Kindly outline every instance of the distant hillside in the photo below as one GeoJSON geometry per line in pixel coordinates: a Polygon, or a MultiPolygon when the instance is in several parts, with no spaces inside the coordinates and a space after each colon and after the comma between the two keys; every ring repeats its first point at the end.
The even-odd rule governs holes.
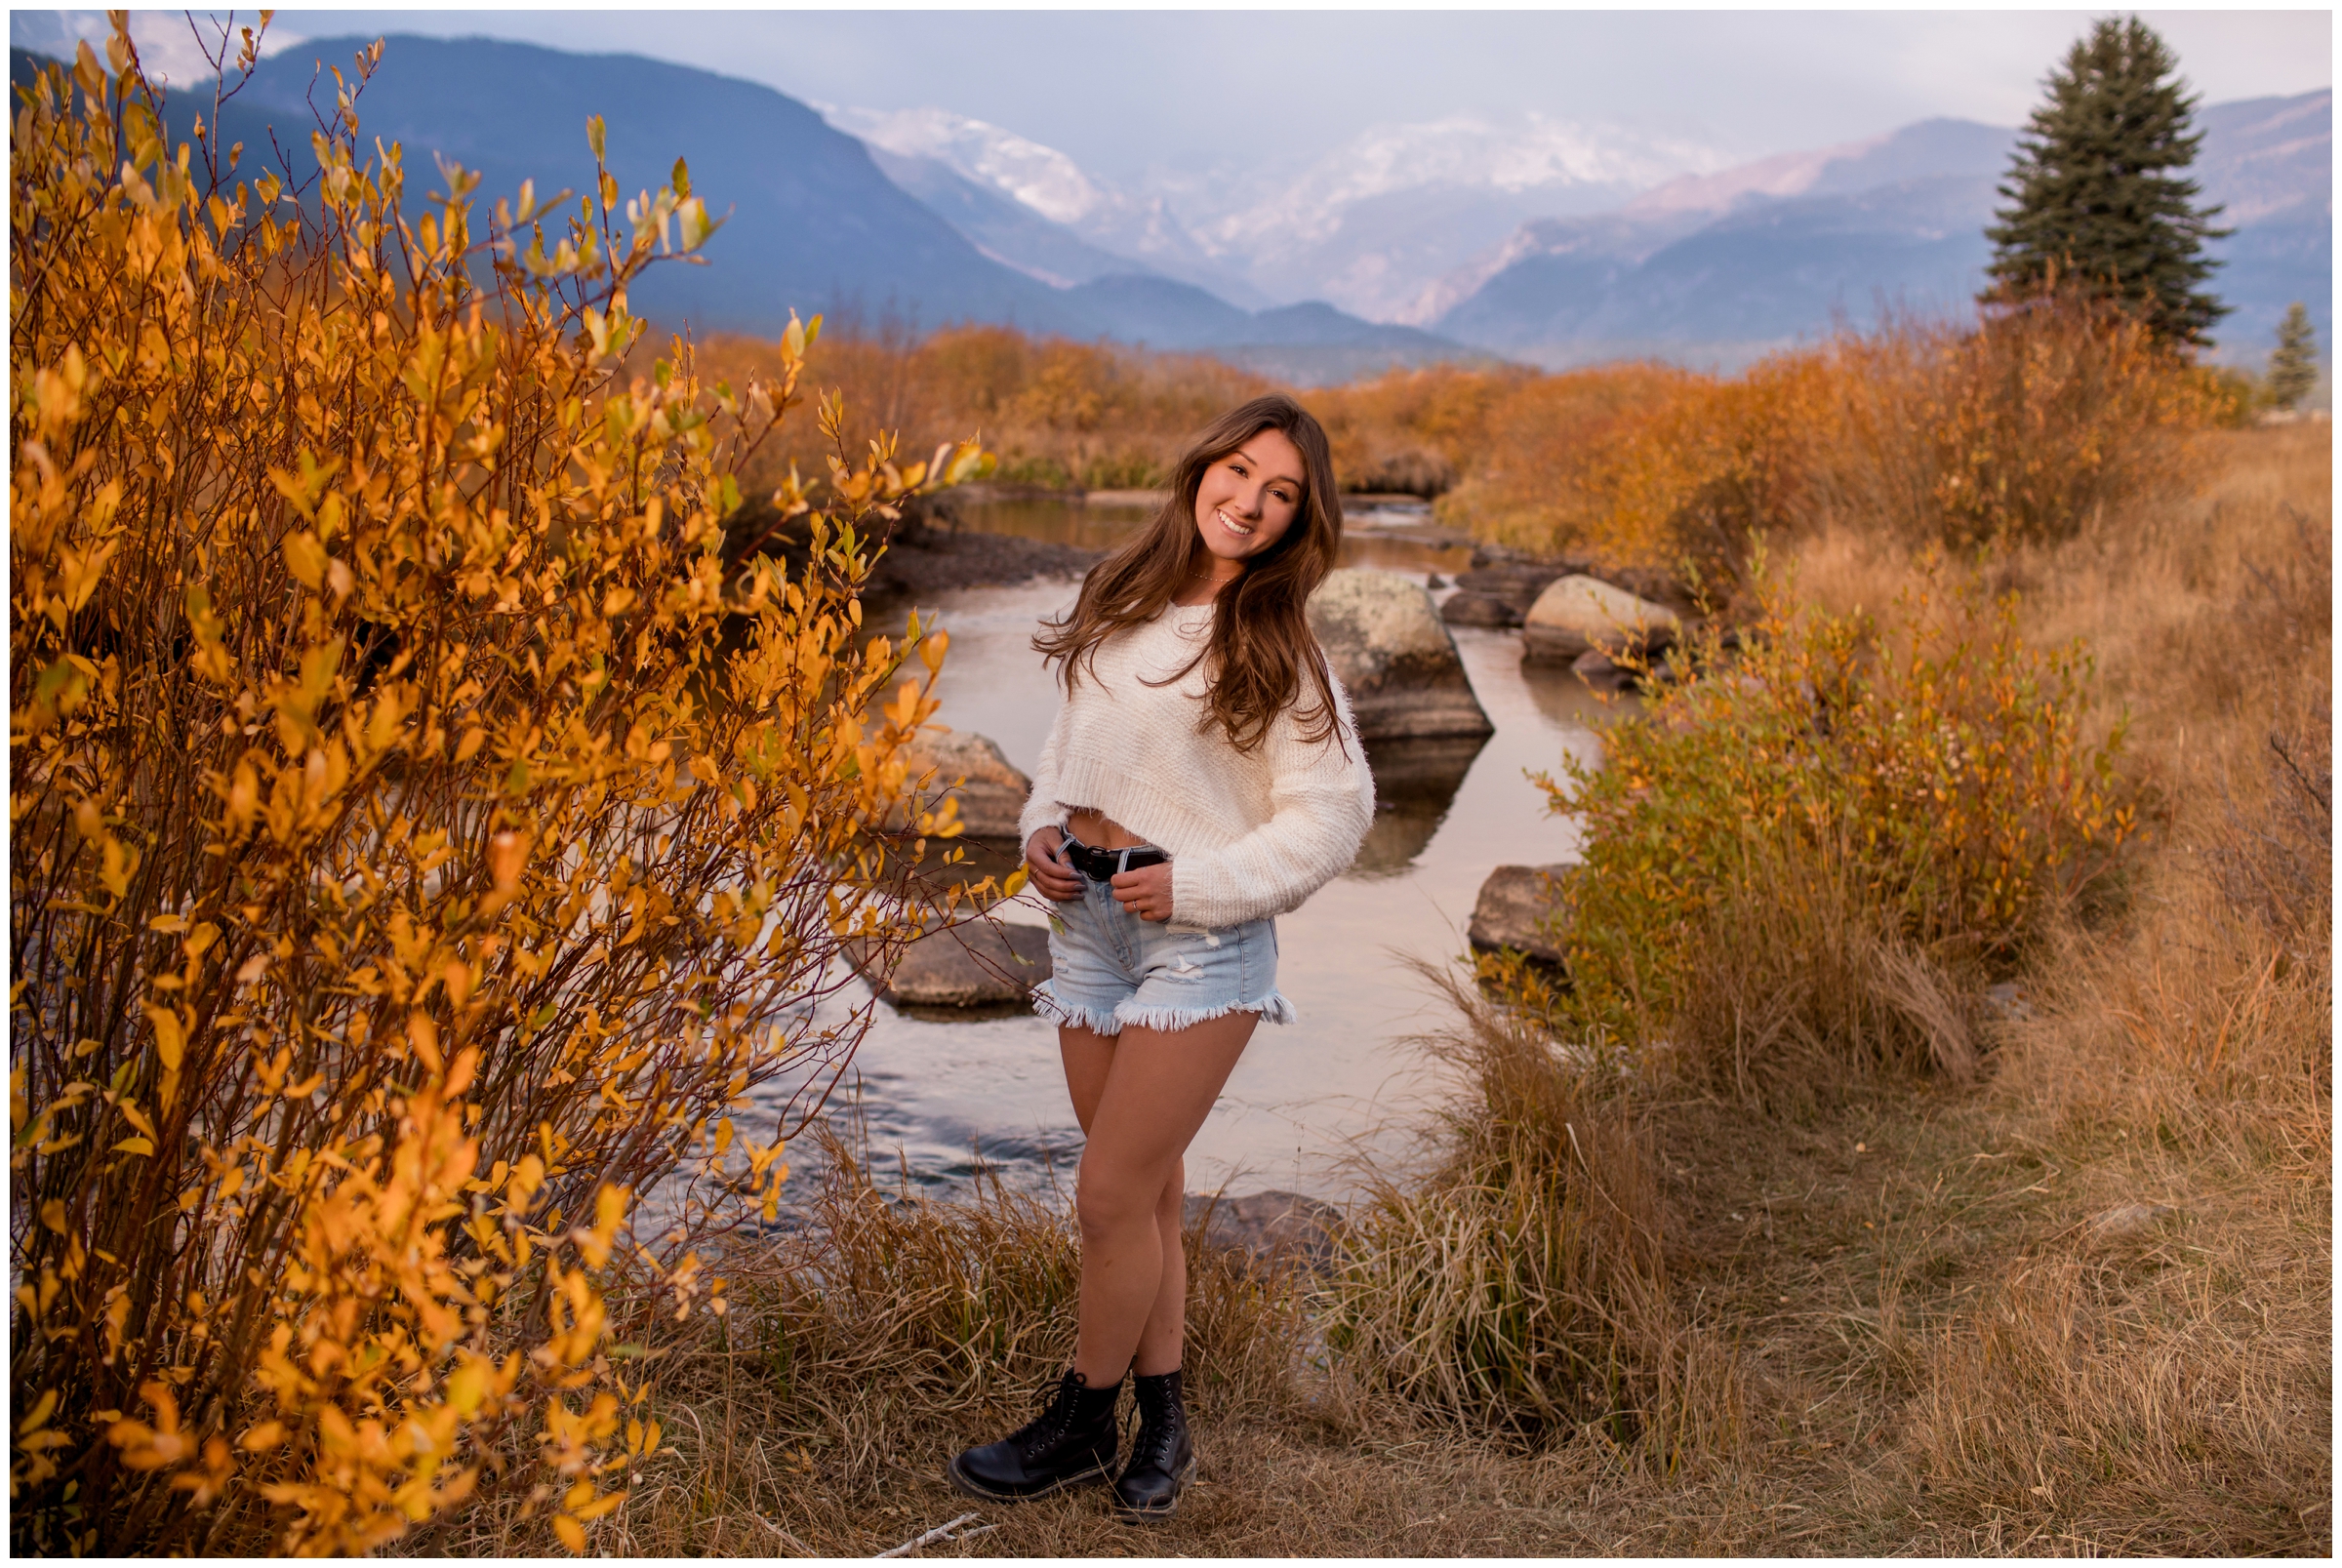
{"type": "MultiPolygon", "coordinates": [[[[1866,142],[1791,155],[1661,186],[1609,216],[1527,223],[1505,245],[1449,279],[1450,303],[1434,321],[1440,334],[1554,365],[1640,353],[1732,367],[1772,348],[1827,332],[1837,314],[1864,324],[1880,306],[1963,311],[1979,286],[1990,250],[1982,231],[1992,221],[2016,133],[1970,122],[1935,119],[1866,142]]],[[[2235,311],[2217,327],[2218,356],[2257,363],[2289,301],[2304,301],[2326,342],[2331,333],[2331,93],[2215,105],[2200,112],[2206,139],[2194,174],[2236,233],[2210,249],[2225,261],[2211,285],[2235,311]]]]}
{"type": "MultiPolygon", "coordinates": [[[[1041,331],[1081,331],[1090,325],[1044,285],[984,257],[952,227],[887,180],[862,145],[793,100],[757,85],[627,55],[584,56],[495,40],[390,36],[379,70],[358,101],[363,135],[405,143],[412,191],[435,184],[434,152],[481,172],[488,195],[507,193],[532,177],[540,190],[587,187],[591,166],[584,126],[589,113],[605,117],[611,170],[627,195],[665,183],[676,156],[689,160],[697,192],[729,221],[707,246],[708,266],[656,266],[637,294],[636,310],[660,318],[760,334],[778,333],[791,310],[893,310],[928,326],[962,318],[1013,320],[1041,331]]],[[[263,62],[238,102],[247,115],[268,115],[305,145],[310,83],[320,64],[344,68],[370,38],[309,40],[263,62]]]]}

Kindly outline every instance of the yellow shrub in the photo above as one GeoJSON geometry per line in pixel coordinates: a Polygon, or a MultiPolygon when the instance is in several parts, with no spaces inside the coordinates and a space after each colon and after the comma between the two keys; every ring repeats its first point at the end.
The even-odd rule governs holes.
{"type": "Polygon", "coordinates": [[[1616,504],[1617,454],[1633,441],[1640,423],[1700,381],[1687,372],[1637,363],[1527,380],[1489,405],[1475,442],[1460,434],[1451,438],[1464,478],[1438,507],[1442,520],[1469,526],[1479,538],[1539,550],[1582,548],[1600,533],[1616,504]]]}
{"type": "Polygon", "coordinates": [[[2006,967],[2036,946],[2055,919],[2108,894],[2138,824],[2137,786],[2120,772],[2125,726],[2097,724],[2088,661],[2080,646],[2039,650],[2018,632],[2014,598],[1990,603],[1974,582],[1944,583],[1940,566],[1917,581],[1885,623],[1797,606],[1784,583],[1756,574],[1759,612],[1729,662],[1711,631],[1694,674],[1658,694],[1648,712],[1609,730],[1603,768],[1568,767],[1566,784],[1548,784],[1554,810],[1578,815],[1586,839],[1567,943],[1574,991],[1548,1004],[1596,1036],[1625,1041],[1670,1029],[1708,949],[1754,943],[1748,929],[1806,918],[1801,899],[1862,945],[1933,952],[1968,965],[2006,967]]]}
{"type": "Polygon", "coordinates": [[[24,93],[12,130],[11,697],[12,1545],[21,1552],[369,1548],[467,1495],[494,1446],[537,1445],[515,1473],[574,1549],[656,1434],[620,1422],[646,1390],[614,1371],[606,1342],[631,1312],[722,1307],[689,1248],[745,1186],[771,1211],[785,1166],[729,1118],[759,1083],[841,1062],[866,1017],[818,1025],[810,1003],[841,985],[843,942],[899,943],[917,914],[916,845],[883,829],[907,784],[904,748],[934,704],[902,664],[913,646],[933,677],[943,639],[861,640],[859,520],[978,462],[973,446],[900,466],[881,443],[858,470],[834,462],[825,511],[792,477],[777,504],[809,519],[818,549],[800,577],[722,581],[719,519],[739,502],[712,421],[721,411],[752,440],[787,412],[811,332],[791,331],[772,384],[705,390],[682,351],[626,385],[613,372],[637,336],[626,286],[659,252],[694,249],[711,225],[686,180],[627,203],[603,173],[548,258],[529,187],[474,235],[468,174],[410,220],[396,149],[361,164],[352,91],[303,193],[173,150],[119,19],[107,69],[88,51],[24,93]],[[626,1228],[631,1195],[658,1192],[660,1224],[637,1241],[626,1228]]]}

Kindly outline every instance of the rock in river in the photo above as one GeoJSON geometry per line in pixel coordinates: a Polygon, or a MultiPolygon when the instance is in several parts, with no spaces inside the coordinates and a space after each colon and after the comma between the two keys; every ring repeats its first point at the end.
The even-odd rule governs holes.
{"type": "Polygon", "coordinates": [[[1440,606],[1441,619],[1449,624],[1506,628],[1520,625],[1523,614],[1501,597],[1491,594],[1460,589],[1448,597],[1440,606]]]}
{"type": "Polygon", "coordinates": [[[1562,864],[1538,866],[1505,865],[1497,867],[1482,885],[1467,932],[1470,943],[1482,949],[1512,948],[1548,963],[1561,966],[1566,960],[1555,932],[1546,928],[1556,910],[1566,911],[1569,878],[1577,871],[1575,864],[1562,864]]]}
{"type": "Polygon", "coordinates": [[[1509,560],[1476,567],[1457,575],[1456,585],[1460,590],[1496,599],[1509,608],[1514,619],[1508,624],[1518,624],[1546,587],[1555,580],[1583,569],[1566,563],[1509,560]]]}
{"type": "MultiPolygon", "coordinates": [[[[880,993],[897,1005],[954,1008],[985,1007],[1023,1002],[1031,986],[1053,974],[1046,929],[977,920],[926,933],[909,944],[889,984],[880,993]]],[[[862,953],[857,944],[848,954],[860,968],[862,953]]]]}
{"type": "Polygon", "coordinates": [[[1524,622],[1524,661],[1569,664],[1591,649],[1612,655],[1635,647],[1650,654],[1673,644],[1682,627],[1674,611],[1594,578],[1581,575],[1561,578],[1543,589],[1524,622]]]}
{"type": "Polygon", "coordinates": [[[1362,740],[1445,736],[1486,736],[1494,729],[1474,694],[1453,641],[1420,580],[1383,571],[1346,568],[1333,571],[1309,602],[1309,619],[1336,675],[1347,690],[1362,740]]]}
{"type": "Polygon", "coordinates": [[[913,775],[934,768],[934,776],[921,795],[921,809],[933,809],[946,795],[956,795],[964,833],[972,837],[1016,840],[1020,814],[1031,787],[1030,779],[1010,763],[995,743],[981,735],[938,726],[923,732],[912,747],[909,762],[913,775]]]}
{"type": "Polygon", "coordinates": [[[1477,754],[1489,742],[1484,736],[1383,740],[1368,744],[1368,759],[1375,784],[1375,817],[1351,867],[1352,875],[1385,875],[1405,871],[1428,847],[1447,814],[1477,754]]]}

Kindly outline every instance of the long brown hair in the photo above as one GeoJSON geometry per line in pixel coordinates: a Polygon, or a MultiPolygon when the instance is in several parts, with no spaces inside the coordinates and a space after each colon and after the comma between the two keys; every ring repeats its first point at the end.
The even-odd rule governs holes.
{"type": "Polygon", "coordinates": [[[1314,699],[1302,736],[1312,744],[1333,737],[1338,726],[1330,673],[1306,619],[1307,602],[1338,559],[1343,518],[1328,441],[1318,422],[1289,396],[1272,392],[1225,413],[1193,440],[1175,467],[1170,496],[1148,528],[1088,573],[1070,615],[1045,626],[1032,645],[1061,670],[1070,696],[1081,665],[1110,635],[1159,616],[1191,579],[1197,555],[1206,553],[1193,514],[1205,471],[1266,429],[1275,429],[1290,439],[1305,461],[1302,503],[1292,525],[1270,549],[1247,561],[1240,576],[1220,590],[1209,644],[1174,680],[1209,660],[1208,722],[1216,721],[1239,752],[1257,747],[1279,713],[1300,702],[1305,681],[1314,699]]]}

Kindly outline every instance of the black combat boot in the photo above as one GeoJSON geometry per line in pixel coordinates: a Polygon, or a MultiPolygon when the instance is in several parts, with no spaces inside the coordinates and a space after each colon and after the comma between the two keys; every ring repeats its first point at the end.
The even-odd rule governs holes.
{"type": "Polygon", "coordinates": [[[1105,1480],[1111,1473],[1117,1455],[1119,1431],[1114,1413],[1122,1383],[1099,1389],[1089,1388],[1079,1373],[1068,1370],[1039,1417],[1003,1440],[964,1451],[949,1463],[949,1481],[962,1492],[985,1501],[1011,1502],[1042,1496],[1067,1488],[1105,1480]]]}
{"type": "Polygon", "coordinates": [[[1127,1466],[1114,1484],[1118,1515],[1131,1522],[1159,1522],[1174,1514],[1182,1490],[1192,1480],[1198,1467],[1182,1400],[1182,1372],[1174,1370],[1169,1373],[1133,1379],[1141,1424],[1127,1466]]]}

